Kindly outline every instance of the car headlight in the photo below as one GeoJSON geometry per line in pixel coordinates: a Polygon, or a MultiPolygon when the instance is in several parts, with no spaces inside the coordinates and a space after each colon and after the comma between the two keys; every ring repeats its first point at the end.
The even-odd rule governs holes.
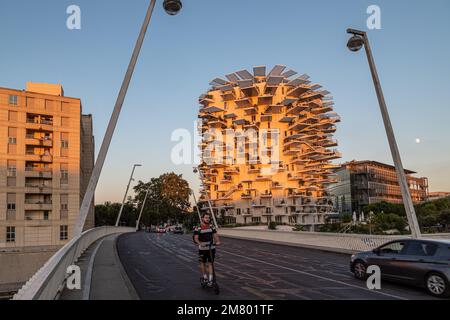
{"type": "Polygon", "coordinates": [[[351,257],[351,261],[354,261],[356,257],[356,255],[352,255],[351,257]]]}

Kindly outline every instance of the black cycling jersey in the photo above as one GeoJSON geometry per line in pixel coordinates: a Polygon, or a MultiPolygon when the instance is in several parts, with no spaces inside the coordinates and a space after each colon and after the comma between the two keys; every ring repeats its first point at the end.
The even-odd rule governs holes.
{"type": "Polygon", "coordinates": [[[194,231],[194,236],[198,234],[198,240],[200,243],[199,250],[210,250],[209,246],[211,245],[211,249],[212,249],[216,248],[213,246],[214,234],[218,232],[217,231],[213,225],[206,225],[202,224],[200,227],[196,227],[194,231]]]}

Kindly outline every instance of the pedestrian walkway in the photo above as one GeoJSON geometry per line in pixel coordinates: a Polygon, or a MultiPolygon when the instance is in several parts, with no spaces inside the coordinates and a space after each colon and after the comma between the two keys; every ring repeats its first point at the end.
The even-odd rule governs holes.
{"type": "Polygon", "coordinates": [[[60,298],[62,300],[139,300],[134,288],[124,270],[117,252],[116,245],[117,238],[121,235],[115,234],[101,239],[92,245],[82,256],[79,260],[78,265],[81,270],[81,290],[71,290],[65,289],[60,298]]]}

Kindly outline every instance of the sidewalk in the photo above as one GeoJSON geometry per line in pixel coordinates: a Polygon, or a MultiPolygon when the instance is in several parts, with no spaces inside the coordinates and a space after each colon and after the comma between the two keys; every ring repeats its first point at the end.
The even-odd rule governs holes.
{"type": "Polygon", "coordinates": [[[81,290],[71,290],[65,289],[60,298],[62,300],[140,300],[134,288],[124,270],[117,252],[116,245],[117,238],[121,235],[115,234],[101,239],[94,243],[79,260],[78,265],[81,269],[82,278],[81,282],[82,286],[81,290]]]}

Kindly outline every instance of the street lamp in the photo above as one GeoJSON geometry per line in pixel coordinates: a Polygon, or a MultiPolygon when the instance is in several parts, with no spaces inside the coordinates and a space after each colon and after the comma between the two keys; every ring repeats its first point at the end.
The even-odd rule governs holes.
{"type": "Polygon", "coordinates": [[[136,167],[140,167],[143,165],[139,164],[134,164],[131,174],[126,190],[121,206],[116,222],[115,226],[118,227],[120,220],[124,207],[127,195],[132,181],[134,180],[133,177],[136,167]]]}
{"type": "Polygon", "coordinates": [[[201,215],[197,200],[195,194],[194,190],[190,189],[190,192],[193,196],[194,200],[198,215],[200,223],[201,223],[201,215]]]}
{"type": "Polygon", "coordinates": [[[138,231],[140,222],[143,212],[144,208],[146,204],[147,199],[150,192],[150,187],[147,191],[142,205],[139,216],[136,223],[136,232],[138,231]]]}
{"type": "Polygon", "coordinates": [[[357,52],[364,46],[368,60],[381,112],[391,151],[398,177],[406,213],[413,238],[421,238],[421,233],[410,192],[409,186],[406,177],[405,171],[402,163],[400,154],[389,115],[381,85],[370,46],[367,34],[363,31],[352,29],[347,29],[347,32],[353,36],[349,39],[347,46],[352,52],[357,52]]]}
{"type": "MultiPolygon", "coordinates": [[[[211,214],[216,228],[217,230],[219,229],[214,212],[214,211],[212,208],[211,200],[209,198],[208,194],[206,194],[206,197],[210,211],[211,214]]],[[[193,171],[196,175],[198,172],[201,181],[203,181],[203,176],[202,172],[198,168],[194,168],[193,171]]]]}
{"type": "MultiPolygon", "coordinates": [[[[91,207],[92,201],[108,151],[119,117],[126,95],[144,40],[153,12],[157,0],[151,0],[137,41],[126,73],[113,110],[108,127],[103,140],[99,154],[96,162],[80,208],[80,210],[78,218],[74,228],[74,237],[80,236],[82,234],[86,219],[91,207]]],[[[180,11],[182,7],[180,0],[165,0],[163,5],[167,13],[173,15],[180,11]]]]}
{"type": "Polygon", "coordinates": [[[163,6],[167,14],[172,15],[177,15],[180,11],[182,8],[182,2],[179,0],[165,0],[163,4],[163,6]]]}

